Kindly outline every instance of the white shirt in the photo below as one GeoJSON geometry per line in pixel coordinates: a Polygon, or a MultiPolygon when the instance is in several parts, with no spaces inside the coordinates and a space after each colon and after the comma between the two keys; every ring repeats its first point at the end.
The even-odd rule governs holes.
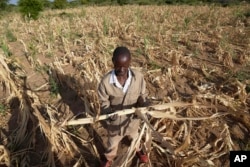
{"type": "Polygon", "coordinates": [[[113,69],[112,71],[109,83],[111,84],[115,84],[115,86],[121,89],[122,89],[123,93],[126,93],[130,84],[131,84],[132,76],[131,71],[132,70],[128,69],[128,77],[126,81],[125,82],[124,86],[121,85],[118,80],[115,74],[115,72],[113,69]]]}

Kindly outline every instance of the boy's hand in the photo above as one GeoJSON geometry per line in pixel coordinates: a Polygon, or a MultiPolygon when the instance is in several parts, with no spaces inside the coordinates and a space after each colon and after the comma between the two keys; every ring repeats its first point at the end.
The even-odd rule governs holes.
{"type": "Polygon", "coordinates": [[[142,97],[140,95],[137,100],[137,107],[143,107],[144,105],[144,101],[142,97]]]}
{"type": "Polygon", "coordinates": [[[118,114],[115,114],[109,117],[110,122],[111,121],[113,121],[117,120],[118,116],[118,114]]]}

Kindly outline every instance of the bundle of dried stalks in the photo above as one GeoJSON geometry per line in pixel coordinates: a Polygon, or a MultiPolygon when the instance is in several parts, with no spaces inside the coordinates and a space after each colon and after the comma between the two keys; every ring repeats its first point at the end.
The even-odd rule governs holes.
{"type": "Polygon", "coordinates": [[[28,161],[29,161],[27,155],[24,150],[29,149],[31,148],[32,142],[34,135],[33,131],[36,128],[32,127],[28,130],[28,123],[32,121],[34,124],[34,119],[31,113],[30,103],[31,103],[30,99],[27,95],[25,89],[20,89],[23,85],[23,75],[20,76],[20,74],[18,71],[18,67],[15,72],[10,70],[9,66],[13,65],[13,62],[2,55],[0,55],[0,67],[1,71],[0,74],[2,79],[2,83],[4,84],[10,95],[7,100],[9,102],[15,98],[19,99],[19,105],[17,109],[20,113],[18,113],[18,118],[16,123],[18,124],[17,129],[15,129],[15,137],[11,136],[8,139],[12,141],[8,144],[13,144],[12,149],[14,149],[10,151],[16,152],[20,152],[12,157],[11,159],[12,163],[16,161],[16,162],[24,164],[29,164],[28,161]],[[19,147],[20,150],[16,149],[19,147]]]}
{"type": "MultiPolygon", "coordinates": [[[[181,117],[176,116],[180,114],[172,111],[167,111],[168,109],[176,107],[186,107],[195,106],[195,108],[204,108],[204,107],[208,108],[210,106],[205,106],[201,105],[184,103],[176,102],[171,103],[152,106],[146,108],[128,109],[116,112],[116,114],[121,115],[133,114],[134,113],[138,115],[145,123],[141,130],[140,134],[138,138],[133,140],[132,144],[129,148],[127,153],[120,155],[114,163],[114,167],[116,165],[127,166],[129,161],[133,158],[134,153],[135,149],[135,142],[140,142],[141,138],[144,133],[147,137],[145,143],[151,143],[152,138],[148,136],[153,136],[153,141],[159,143],[157,146],[163,153],[167,153],[173,156],[183,156],[183,153],[181,151],[188,147],[191,143],[190,139],[191,131],[191,121],[200,120],[213,119],[217,117],[225,115],[225,113],[216,113],[208,117],[181,117]],[[164,137],[161,133],[163,129],[163,127],[156,132],[154,125],[153,127],[145,115],[149,115],[156,118],[163,120],[167,118],[173,120],[190,120],[190,127],[188,128],[187,134],[185,141],[178,147],[174,151],[174,149],[164,137]],[[149,129],[149,131],[145,131],[145,128],[149,129]]],[[[70,125],[86,124],[95,123],[96,121],[103,120],[107,119],[114,114],[108,114],[106,115],[100,115],[97,119],[93,118],[86,118],[75,120],[69,120],[68,122],[64,122],[61,126],[70,125]]],[[[150,144],[145,144],[148,155],[152,149],[150,144]]],[[[165,125],[165,129],[167,129],[166,127],[165,125]]]]}
{"type": "MultiPolygon", "coordinates": [[[[166,110],[175,107],[187,107],[194,106],[197,108],[208,108],[211,106],[205,106],[201,105],[184,103],[178,102],[171,102],[173,103],[163,104],[148,107],[140,108],[125,109],[125,110],[118,111],[115,113],[107,114],[96,117],[85,118],[74,120],[70,120],[63,123],[62,126],[69,125],[89,124],[94,123],[101,120],[105,120],[109,118],[115,114],[119,115],[119,116],[123,115],[127,115],[135,113],[138,115],[137,111],[141,111],[143,115],[144,114],[147,114],[155,118],[166,118],[174,120],[199,120],[212,119],[229,113],[216,113],[208,117],[178,117],[176,111],[175,112],[171,111],[160,111],[162,110],[166,110]]],[[[215,107],[214,105],[213,108],[215,107]]]]}

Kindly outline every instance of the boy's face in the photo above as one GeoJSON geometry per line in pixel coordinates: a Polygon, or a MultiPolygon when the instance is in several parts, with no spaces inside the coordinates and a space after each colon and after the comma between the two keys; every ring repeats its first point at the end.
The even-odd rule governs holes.
{"type": "Polygon", "coordinates": [[[130,56],[126,55],[120,55],[118,56],[113,60],[114,68],[116,76],[120,76],[127,77],[128,71],[128,69],[130,65],[130,56]]]}

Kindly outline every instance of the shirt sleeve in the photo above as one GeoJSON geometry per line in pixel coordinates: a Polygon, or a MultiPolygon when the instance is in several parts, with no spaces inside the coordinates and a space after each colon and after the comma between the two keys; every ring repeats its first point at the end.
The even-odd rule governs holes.
{"type": "Polygon", "coordinates": [[[110,105],[109,96],[106,91],[105,86],[102,82],[99,84],[98,91],[98,95],[100,103],[100,106],[101,114],[106,114],[111,113],[111,109],[110,105]]]}

